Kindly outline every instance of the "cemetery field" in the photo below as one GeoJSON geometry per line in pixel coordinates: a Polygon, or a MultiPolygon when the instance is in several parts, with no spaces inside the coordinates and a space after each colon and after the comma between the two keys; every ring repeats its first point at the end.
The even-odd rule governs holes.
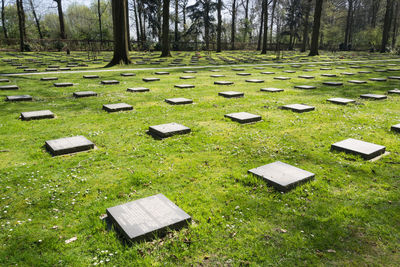
{"type": "MultiPolygon", "coordinates": [[[[263,57],[255,53],[224,53],[220,56],[191,53],[178,54],[158,64],[150,64],[157,59],[154,55],[142,65],[134,64],[125,68],[143,68],[135,71],[118,70],[119,66],[111,68],[112,72],[104,72],[99,63],[88,62],[88,67],[72,67],[72,70],[99,69],[92,73],[55,73],[3,76],[0,85],[18,85],[18,90],[0,89],[0,266],[78,266],[107,264],[111,266],[216,266],[288,266],[333,265],[337,266],[370,265],[400,266],[400,133],[390,127],[400,123],[400,94],[387,92],[400,87],[400,58],[394,56],[338,54],[329,54],[313,59],[292,54],[280,62],[271,61],[274,55],[263,57]],[[103,219],[107,208],[154,195],[161,193],[192,217],[188,227],[146,241],[127,244],[103,219]],[[276,161],[281,161],[315,174],[314,178],[284,193],[247,171],[276,161]],[[375,160],[366,160],[359,156],[331,150],[331,145],[349,138],[386,146],[386,154],[375,160]],[[95,148],[85,152],[53,157],[45,145],[45,141],[82,135],[95,144],[95,148]],[[162,139],[148,134],[149,127],[172,122],[178,123],[190,128],[191,132],[162,139]],[[246,112],[261,116],[261,121],[242,124],[224,116],[235,112],[246,112]],[[21,112],[51,110],[55,118],[26,121],[19,119],[21,112]],[[110,113],[102,109],[104,104],[128,103],[134,109],[110,113]],[[316,109],[299,114],[279,107],[290,104],[306,104],[316,109]],[[171,98],[185,98],[193,100],[192,104],[172,105],[164,101],[171,98]],[[6,96],[31,95],[32,101],[5,101],[6,96]],[[236,91],[245,95],[238,98],[224,98],[219,92],[236,91]],[[94,91],[98,96],[75,98],[73,92],[94,91]],[[330,98],[345,98],[356,101],[345,105],[329,102],[330,98]],[[361,98],[363,94],[385,95],[387,99],[375,100],[361,98]],[[148,92],[128,92],[128,88],[148,87],[148,92]],[[261,91],[261,87],[285,90],[280,92],[261,91]],[[53,83],[73,83],[67,87],[55,87],[53,83]],[[217,85],[214,81],[230,81],[232,85],[217,85]],[[297,89],[301,85],[315,86],[315,89],[297,89]],[[99,78],[84,79],[82,75],[98,75],[99,78]],[[159,81],[145,82],[142,78],[159,78],[159,81]],[[100,84],[109,80],[118,80],[118,84],[100,84]],[[193,85],[195,88],[178,88],[174,85],[193,85]],[[57,77],[58,80],[40,81],[45,77],[57,77]],[[181,57],[182,63],[169,65],[181,57]],[[170,69],[147,69],[158,67],[175,67],[170,69]],[[120,76],[128,71],[136,76],[120,76]],[[352,80],[367,82],[361,84],[348,82],[352,80]],[[337,82],[334,87],[323,82],[337,82]],[[349,64],[350,59],[363,62],[349,64]],[[195,76],[189,79],[181,79],[182,76],[195,76]],[[156,75],[159,70],[169,74],[156,75]],[[384,81],[370,80],[385,77],[384,81]],[[196,73],[183,73],[190,69],[196,73]]],[[[0,73],[25,72],[9,64],[19,62],[32,68],[38,65],[19,57],[3,53],[0,59],[0,73]]],[[[67,63],[57,61],[58,68],[66,67],[67,63]]],[[[49,66],[39,66],[38,71],[44,71],[49,66]]]]}

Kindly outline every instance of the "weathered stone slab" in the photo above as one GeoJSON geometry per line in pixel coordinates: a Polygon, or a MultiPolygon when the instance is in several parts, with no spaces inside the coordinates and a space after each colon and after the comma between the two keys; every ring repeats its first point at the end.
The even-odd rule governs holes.
{"type": "Polygon", "coordinates": [[[135,76],[137,75],[134,73],[121,73],[120,76],[126,77],[130,77],[135,76]]]}
{"type": "Polygon", "coordinates": [[[234,121],[236,121],[243,124],[246,123],[256,122],[261,120],[261,116],[245,112],[240,112],[238,113],[232,113],[224,115],[225,117],[229,118],[234,121]]]}
{"type": "Polygon", "coordinates": [[[306,75],[302,75],[298,76],[299,78],[308,79],[314,79],[315,77],[314,76],[306,75]]]}
{"type": "Polygon", "coordinates": [[[261,88],[260,91],[267,92],[280,92],[284,91],[284,89],[272,88],[261,88]]]}
{"type": "Polygon", "coordinates": [[[106,211],[109,218],[116,228],[127,240],[134,241],[147,240],[157,236],[162,237],[169,229],[174,230],[178,230],[187,225],[191,221],[191,217],[162,194],[158,194],[152,196],[140,199],[113,207],[107,209],[106,211]]]}
{"type": "Polygon", "coordinates": [[[192,99],[182,98],[171,98],[169,99],[165,99],[165,102],[173,105],[179,105],[188,104],[192,104],[193,102],[193,100],[192,99]]]}
{"type": "Polygon", "coordinates": [[[209,77],[216,78],[225,77],[225,75],[212,75],[209,77]]]}
{"type": "Polygon", "coordinates": [[[340,74],[350,76],[355,75],[355,73],[345,72],[344,72],[340,74]]]}
{"type": "Polygon", "coordinates": [[[335,74],[323,74],[320,76],[327,77],[337,77],[337,75],[335,74]]]}
{"type": "Polygon", "coordinates": [[[55,117],[53,113],[49,110],[42,110],[40,111],[22,112],[20,116],[21,120],[25,121],[32,120],[45,119],[54,118],[55,117]]]}
{"type": "Polygon", "coordinates": [[[368,79],[371,81],[384,82],[388,80],[385,78],[372,78],[368,79]]]}
{"type": "Polygon", "coordinates": [[[76,99],[77,98],[88,97],[97,96],[97,93],[92,91],[81,91],[79,92],[74,92],[73,95],[76,99]]]}
{"type": "Polygon", "coordinates": [[[293,112],[302,113],[311,111],[315,110],[315,107],[307,105],[301,104],[292,104],[288,105],[285,105],[280,108],[287,110],[292,110],[293,112]]]}
{"type": "Polygon", "coordinates": [[[239,98],[244,96],[244,93],[240,92],[232,91],[226,91],[224,92],[219,92],[218,95],[221,96],[225,97],[226,98],[239,98]]]}
{"type": "Polygon", "coordinates": [[[261,72],[261,74],[267,74],[265,75],[275,74],[275,72],[261,72]]]}
{"type": "Polygon", "coordinates": [[[73,83],[65,82],[63,83],[54,83],[54,86],[57,87],[68,87],[73,86],[73,83]]]}
{"type": "Polygon", "coordinates": [[[285,70],[282,72],[287,73],[296,73],[296,71],[290,70],[285,70]]]}
{"type": "Polygon", "coordinates": [[[190,70],[186,70],[186,71],[183,72],[185,73],[197,73],[197,71],[190,70]]]}
{"type": "Polygon", "coordinates": [[[305,85],[298,85],[293,87],[297,89],[308,90],[317,88],[315,86],[305,85]]]}
{"type": "Polygon", "coordinates": [[[355,103],[355,100],[343,98],[329,98],[331,99],[327,99],[327,101],[337,104],[346,105],[349,103],[355,103]]]}
{"type": "Polygon", "coordinates": [[[389,89],[388,94],[400,94],[400,90],[396,88],[396,89],[390,90],[389,89]]]}
{"type": "Polygon", "coordinates": [[[281,191],[285,192],[293,188],[302,183],[312,179],[315,177],[315,174],[285,163],[277,161],[272,163],[256,168],[249,170],[248,172],[266,181],[270,185],[281,191]]]}
{"type": "Polygon", "coordinates": [[[350,138],[345,140],[335,143],[331,145],[331,150],[334,150],[347,153],[361,156],[362,158],[367,160],[372,159],[380,155],[385,153],[385,147],[383,146],[350,138]]]}
{"type": "Polygon", "coordinates": [[[400,76],[389,76],[388,79],[399,80],[400,80],[400,76]]]}
{"type": "Polygon", "coordinates": [[[58,80],[58,77],[43,77],[39,80],[44,81],[49,81],[58,80]]]}
{"type": "Polygon", "coordinates": [[[288,77],[274,77],[275,80],[289,80],[292,78],[288,77]]]}
{"type": "Polygon", "coordinates": [[[147,92],[151,90],[149,88],[141,87],[137,87],[135,88],[128,88],[127,91],[130,92],[147,92]]]}
{"type": "Polygon", "coordinates": [[[360,96],[361,98],[365,99],[378,100],[382,100],[387,98],[387,96],[386,95],[372,94],[364,94],[360,96]]]}
{"type": "Polygon", "coordinates": [[[17,90],[20,88],[16,85],[2,85],[1,87],[0,85],[0,90],[17,90]]]}
{"type": "Polygon", "coordinates": [[[145,82],[149,82],[160,81],[160,78],[151,77],[149,78],[143,78],[142,80],[145,82]]]}
{"type": "Polygon", "coordinates": [[[47,141],[46,140],[45,145],[47,149],[53,156],[57,156],[67,154],[85,151],[89,150],[94,148],[94,144],[83,136],[76,136],[74,137],[70,137],[52,140],[47,141]]]}
{"type": "Polygon", "coordinates": [[[19,101],[32,101],[32,96],[28,95],[17,95],[15,96],[8,96],[6,97],[6,101],[14,102],[19,101]]]}
{"type": "Polygon", "coordinates": [[[219,85],[230,85],[234,84],[234,82],[228,81],[215,81],[214,84],[219,85]]]}
{"type": "Polygon", "coordinates": [[[256,79],[247,79],[246,82],[253,83],[264,83],[264,80],[256,79]]]}
{"type": "Polygon", "coordinates": [[[108,112],[115,112],[122,111],[133,110],[133,108],[132,106],[125,103],[119,103],[115,104],[111,104],[103,105],[103,110],[107,111],[108,112]]]}
{"type": "Polygon", "coordinates": [[[343,84],[344,83],[340,82],[326,81],[328,82],[323,82],[324,85],[331,86],[342,86],[343,84]]]}
{"type": "Polygon", "coordinates": [[[185,89],[188,88],[195,88],[195,86],[194,85],[186,84],[181,84],[179,85],[174,85],[175,88],[185,89]]]}
{"type": "Polygon", "coordinates": [[[400,133],[400,124],[395,125],[391,126],[391,129],[392,131],[400,133]]]}
{"type": "Polygon", "coordinates": [[[180,79],[194,79],[197,77],[193,76],[181,76],[180,79]]]}
{"type": "Polygon", "coordinates": [[[233,71],[243,71],[246,69],[242,68],[232,68],[233,71]]]}
{"type": "Polygon", "coordinates": [[[101,81],[101,84],[106,85],[110,85],[119,84],[119,81],[117,80],[105,80],[101,81]]]}
{"type": "Polygon", "coordinates": [[[0,83],[9,82],[11,81],[8,79],[0,79],[0,83]]]}
{"type": "Polygon", "coordinates": [[[186,134],[191,132],[191,129],[183,125],[176,123],[167,123],[169,124],[164,124],[160,125],[152,126],[149,127],[149,133],[158,137],[163,138],[169,137],[175,135],[182,134],[186,134]]]}
{"type": "Polygon", "coordinates": [[[367,83],[367,81],[357,80],[350,80],[347,82],[355,84],[363,84],[367,83]]]}
{"type": "Polygon", "coordinates": [[[236,75],[241,76],[249,76],[252,74],[250,73],[236,73],[236,75]]]}
{"type": "Polygon", "coordinates": [[[97,75],[83,75],[83,78],[88,79],[96,79],[100,77],[97,75]]]}
{"type": "Polygon", "coordinates": [[[161,71],[159,72],[155,72],[156,75],[169,75],[170,73],[169,72],[161,71]]]}

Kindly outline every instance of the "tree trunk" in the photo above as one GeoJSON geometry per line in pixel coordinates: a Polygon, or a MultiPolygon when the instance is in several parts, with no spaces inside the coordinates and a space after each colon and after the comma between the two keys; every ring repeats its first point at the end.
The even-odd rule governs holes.
{"type": "Polygon", "coordinates": [[[53,0],[57,3],[58,15],[59,19],[60,33],[60,38],[62,39],[66,39],[65,27],[63,14],[62,7],[62,0],[53,0]]]}
{"type": "Polygon", "coordinates": [[[236,0],[233,0],[232,5],[232,15],[231,32],[231,50],[234,50],[235,48],[235,41],[236,21],[236,0]]]}
{"type": "Polygon", "coordinates": [[[371,27],[374,28],[376,27],[377,19],[381,0],[371,0],[371,10],[370,14],[371,20],[371,27]]]}
{"type": "Polygon", "coordinates": [[[348,9],[346,21],[345,37],[344,42],[344,50],[348,50],[350,35],[351,28],[351,24],[353,13],[353,0],[348,0],[348,9]]]}
{"type": "Polygon", "coordinates": [[[33,1],[31,0],[29,0],[29,2],[32,12],[36,26],[38,31],[39,37],[41,39],[43,39],[43,36],[41,31],[40,22],[37,16],[35,8],[33,4],[33,1]]]}
{"type": "Polygon", "coordinates": [[[19,27],[20,45],[20,50],[22,53],[25,49],[25,44],[24,42],[26,37],[25,24],[25,15],[23,7],[23,2],[22,0],[16,0],[18,19],[19,27]]]}
{"type": "Polygon", "coordinates": [[[308,40],[309,22],[309,16],[311,8],[311,4],[312,0],[308,0],[306,6],[304,24],[303,33],[303,37],[301,49],[301,52],[305,52],[306,50],[308,40]]]}
{"type": "Polygon", "coordinates": [[[260,24],[259,33],[257,46],[257,50],[258,52],[261,48],[261,43],[263,32],[264,15],[264,5],[263,3],[261,9],[260,24]]]}
{"type": "Polygon", "coordinates": [[[163,10],[162,15],[163,13],[162,32],[162,52],[161,57],[169,57],[171,56],[169,46],[169,10],[170,0],[163,0],[163,10]]]}
{"type": "Polygon", "coordinates": [[[391,14],[393,7],[393,0],[387,0],[386,5],[386,10],[384,20],[383,30],[381,46],[380,52],[383,53],[385,53],[387,49],[386,50],[389,38],[389,34],[391,26],[391,14]]]}
{"type": "Polygon", "coordinates": [[[217,53],[221,52],[221,43],[222,25],[222,17],[221,13],[222,5],[222,0],[218,0],[217,7],[217,17],[218,21],[217,28],[217,47],[216,51],[217,53]]]}
{"type": "Polygon", "coordinates": [[[178,4],[178,0],[175,0],[175,20],[174,37],[174,49],[177,50],[179,49],[178,42],[178,24],[179,20],[178,11],[179,13],[178,4]]]}
{"type": "Polygon", "coordinates": [[[393,23],[392,41],[392,48],[394,48],[396,47],[397,37],[398,29],[398,25],[399,7],[399,3],[397,0],[396,4],[393,23]]]}
{"type": "Polygon", "coordinates": [[[246,0],[245,7],[245,13],[244,30],[244,35],[243,42],[246,43],[247,36],[249,29],[249,21],[248,14],[249,0],[246,0]]]}
{"type": "Polygon", "coordinates": [[[311,42],[311,46],[309,56],[314,56],[319,55],[318,49],[319,47],[319,36],[320,28],[321,16],[322,12],[323,0],[316,0],[316,4],[314,14],[314,20],[312,36],[311,42]]]}
{"type": "Polygon", "coordinates": [[[264,28],[263,33],[264,31],[263,39],[263,43],[262,50],[261,54],[266,54],[267,52],[267,45],[268,21],[268,0],[263,0],[264,10],[264,28]]]}
{"type": "Polygon", "coordinates": [[[111,0],[112,10],[113,27],[114,43],[114,51],[113,58],[107,66],[112,66],[118,64],[130,64],[131,62],[129,57],[128,44],[128,39],[127,30],[128,30],[126,17],[127,1],[125,0],[111,0]]]}
{"type": "Polygon", "coordinates": [[[271,18],[270,33],[270,40],[272,41],[273,32],[273,28],[275,17],[275,11],[277,0],[273,0],[272,5],[271,18]]]}
{"type": "Polygon", "coordinates": [[[100,42],[101,46],[103,44],[103,40],[102,25],[102,21],[101,4],[101,0],[98,0],[98,16],[99,26],[100,42]]]}
{"type": "Polygon", "coordinates": [[[209,48],[209,37],[210,27],[209,10],[210,6],[208,5],[210,4],[209,0],[205,0],[204,5],[204,18],[205,36],[206,49],[208,52],[209,48]]]}
{"type": "Polygon", "coordinates": [[[7,41],[8,43],[8,34],[7,29],[5,23],[5,0],[2,0],[1,13],[2,26],[3,30],[4,37],[7,41]]]}
{"type": "Polygon", "coordinates": [[[127,36],[128,46],[128,50],[131,51],[130,38],[130,22],[129,15],[128,0],[126,0],[126,17],[127,23],[126,21],[127,29],[127,36]]]}
{"type": "Polygon", "coordinates": [[[136,0],[133,0],[133,5],[135,20],[136,29],[137,39],[138,45],[141,44],[139,43],[141,38],[140,34],[139,25],[137,10],[136,0]]]}

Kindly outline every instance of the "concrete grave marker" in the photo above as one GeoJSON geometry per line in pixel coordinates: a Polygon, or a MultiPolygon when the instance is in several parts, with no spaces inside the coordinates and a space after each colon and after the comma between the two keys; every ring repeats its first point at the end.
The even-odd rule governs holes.
{"type": "Polygon", "coordinates": [[[226,98],[239,98],[244,96],[244,93],[240,92],[232,91],[226,91],[224,92],[219,92],[218,95],[221,96],[225,97],[226,98]]]}
{"type": "Polygon", "coordinates": [[[17,90],[20,88],[16,85],[2,85],[1,87],[0,85],[0,90],[17,90]]]}
{"type": "Polygon", "coordinates": [[[172,105],[176,105],[191,104],[193,103],[193,100],[185,98],[171,98],[169,99],[165,99],[165,102],[172,105]]]}
{"type": "Polygon", "coordinates": [[[307,105],[301,104],[288,104],[290,105],[285,105],[280,108],[287,110],[292,110],[293,112],[302,113],[311,111],[315,110],[315,107],[307,105]]]}
{"type": "Polygon", "coordinates": [[[284,89],[272,88],[261,88],[260,91],[267,92],[280,92],[284,91],[284,89]]]}
{"type": "Polygon", "coordinates": [[[106,85],[120,84],[119,83],[119,81],[117,80],[105,80],[101,81],[101,84],[106,85]]]}
{"type": "Polygon", "coordinates": [[[338,82],[326,81],[328,82],[323,82],[323,85],[332,86],[342,86],[343,84],[342,82],[338,82]]]}
{"type": "Polygon", "coordinates": [[[232,113],[224,115],[225,117],[229,118],[234,121],[236,121],[243,124],[246,123],[256,122],[261,120],[261,116],[245,112],[240,112],[238,113],[232,113]]]}
{"type": "Polygon", "coordinates": [[[8,96],[6,97],[6,101],[14,102],[21,101],[32,101],[32,96],[28,95],[17,95],[15,96],[8,96]]]}
{"type": "Polygon", "coordinates": [[[246,82],[253,83],[264,83],[264,80],[256,79],[249,79],[247,80],[246,81],[246,82]]]}
{"type": "Polygon", "coordinates": [[[57,87],[68,87],[73,86],[73,83],[65,82],[63,83],[54,83],[54,86],[57,87]]]}
{"type": "Polygon", "coordinates": [[[343,98],[331,98],[326,101],[328,101],[336,104],[347,105],[349,103],[355,103],[355,100],[343,98]]]}
{"type": "Polygon", "coordinates": [[[94,144],[83,136],[76,136],[74,137],[70,137],[53,140],[45,141],[45,145],[47,149],[53,156],[57,156],[61,155],[68,154],[85,151],[89,150],[94,148],[94,144]]]}
{"type": "Polygon", "coordinates": [[[100,77],[97,75],[84,75],[83,78],[88,79],[96,79],[100,77]]]}
{"type": "Polygon", "coordinates": [[[103,105],[103,110],[107,111],[108,112],[115,112],[122,111],[133,110],[133,108],[132,106],[125,103],[119,103],[115,104],[111,104],[103,105]]]}
{"type": "Polygon", "coordinates": [[[388,94],[400,94],[400,90],[396,88],[396,89],[390,90],[389,89],[388,94]]]}
{"type": "Polygon", "coordinates": [[[380,155],[385,153],[385,147],[383,146],[350,138],[345,140],[335,143],[331,145],[331,150],[334,150],[347,153],[361,156],[364,159],[369,160],[374,158],[380,155]]]}
{"type": "Polygon", "coordinates": [[[230,85],[235,84],[233,82],[229,81],[215,81],[214,84],[219,85],[230,85]]]}
{"type": "Polygon", "coordinates": [[[97,93],[92,91],[81,91],[79,92],[74,92],[73,95],[76,99],[77,98],[88,97],[97,96],[97,93]]]}
{"type": "Polygon", "coordinates": [[[58,80],[58,77],[43,77],[39,80],[44,81],[49,81],[58,80]]]}
{"type": "Polygon", "coordinates": [[[186,134],[191,132],[191,129],[183,125],[176,123],[167,123],[169,124],[164,124],[160,125],[152,126],[149,127],[149,133],[158,137],[163,138],[169,137],[175,135],[182,134],[186,134]]]}
{"type": "Polygon", "coordinates": [[[387,98],[387,96],[386,95],[372,94],[364,94],[360,96],[361,98],[365,99],[378,100],[382,100],[387,98]]]}
{"type": "Polygon", "coordinates": [[[141,87],[138,87],[134,88],[128,88],[127,91],[130,92],[146,92],[150,91],[149,88],[141,87]]]}
{"type": "Polygon", "coordinates": [[[45,119],[54,118],[55,117],[53,113],[49,110],[42,110],[40,111],[34,111],[26,112],[22,112],[20,116],[21,120],[25,121],[32,120],[45,119]]]}
{"type": "Polygon", "coordinates": [[[149,82],[160,81],[160,78],[151,77],[149,78],[143,78],[142,80],[145,82],[149,82]]]}
{"type": "Polygon", "coordinates": [[[274,77],[275,80],[289,80],[292,78],[288,77],[274,77]]]}
{"type": "Polygon", "coordinates": [[[392,131],[400,133],[400,124],[395,125],[391,126],[391,129],[392,131]]]}
{"type": "Polygon", "coordinates": [[[298,85],[293,87],[297,89],[308,90],[317,88],[315,86],[305,85],[298,85]]]}
{"type": "Polygon", "coordinates": [[[185,89],[186,88],[195,88],[195,86],[194,85],[186,84],[182,84],[180,85],[174,85],[175,88],[185,89]]]}

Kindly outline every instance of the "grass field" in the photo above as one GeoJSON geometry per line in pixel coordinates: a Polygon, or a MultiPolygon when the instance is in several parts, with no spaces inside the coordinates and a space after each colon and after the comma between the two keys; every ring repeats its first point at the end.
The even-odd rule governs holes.
{"type": "MultiPolygon", "coordinates": [[[[231,70],[236,66],[198,68],[196,74],[185,74],[183,69],[169,69],[170,74],[158,76],[149,67],[167,67],[173,58],[157,65],[130,65],[125,68],[140,68],[134,77],[120,77],[124,71],[102,72],[99,65],[89,63],[85,69],[99,68],[99,79],[82,79],[83,73],[55,73],[6,77],[21,89],[14,91],[1,91],[0,115],[0,266],[78,266],[108,264],[112,266],[176,265],[277,266],[335,265],[400,266],[400,134],[390,131],[390,127],[400,122],[400,95],[388,95],[388,99],[379,101],[363,100],[358,97],[366,93],[386,94],[388,90],[400,87],[399,80],[388,79],[385,83],[367,80],[378,77],[400,76],[400,58],[364,54],[358,55],[346,54],[324,55],[314,61],[339,61],[331,64],[308,63],[295,68],[289,64],[311,60],[289,53],[282,69],[267,65],[261,71],[247,59],[240,62],[251,76],[244,77],[231,70]],[[159,193],[163,194],[192,216],[192,224],[180,231],[169,232],[167,236],[125,246],[114,231],[109,231],[100,217],[107,208],[159,193]],[[279,160],[316,174],[315,179],[286,193],[282,193],[246,172],[249,170],[279,160]],[[374,162],[366,161],[358,157],[330,151],[331,144],[349,138],[353,138],[386,146],[390,154],[374,162]],[[97,149],[68,156],[52,157],[44,147],[45,141],[82,134],[97,145],[97,149]],[[180,123],[192,129],[190,134],[157,140],[146,134],[149,126],[172,122],[180,123]],[[242,125],[223,117],[228,113],[242,111],[262,115],[262,122],[242,125]],[[18,119],[21,112],[48,109],[55,113],[57,118],[25,122],[18,119]],[[301,103],[316,106],[314,111],[300,114],[278,108],[283,105],[301,103]],[[133,105],[133,111],[109,113],[102,110],[102,105],[121,102],[133,105]],[[35,101],[14,103],[3,101],[5,96],[31,94],[35,101]],[[164,98],[183,97],[193,99],[194,104],[178,106],[168,105],[164,98]],[[344,106],[326,102],[331,96],[355,99],[357,103],[344,106]],[[53,81],[40,81],[41,77],[58,76],[58,82],[74,82],[74,87],[56,88],[53,81]],[[244,98],[228,99],[218,96],[218,91],[244,91],[244,98]],[[71,96],[74,91],[97,91],[98,97],[76,99],[71,96]],[[345,60],[391,59],[396,61],[347,64],[345,60]],[[150,93],[128,93],[126,88],[148,86],[150,93]],[[263,87],[283,88],[285,92],[275,93],[260,92],[263,87]],[[323,81],[341,81],[345,84],[339,87],[323,86],[323,81]],[[101,85],[100,80],[119,79],[120,85],[101,85]],[[314,90],[294,90],[294,85],[316,85],[314,90]],[[234,81],[234,85],[227,86],[213,85],[218,80],[234,81]],[[194,84],[194,89],[177,89],[174,84],[194,84]],[[143,77],[159,77],[161,81],[149,83],[142,82],[143,77]],[[369,81],[362,85],[351,84],[346,81],[355,79],[369,81]],[[244,82],[250,78],[265,80],[260,84],[244,82]],[[335,78],[322,77],[323,73],[338,74],[335,78]],[[196,79],[180,80],[184,75],[194,75],[196,79]],[[314,79],[300,79],[298,75],[313,75],[314,79]],[[292,78],[285,81],[275,80],[278,75],[292,78]],[[223,74],[224,78],[210,78],[214,74],[223,74]],[[71,237],[77,237],[76,241],[66,244],[71,237]],[[269,70],[276,74],[260,74],[269,70]],[[353,76],[341,75],[351,71],[353,76]],[[372,71],[362,75],[358,71],[372,71]],[[284,73],[292,69],[296,73],[284,73]]],[[[254,53],[222,53],[226,57],[258,57],[257,64],[272,64],[273,54],[264,58],[254,53]]],[[[3,53],[0,62],[0,73],[24,72],[1,60],[16,57],[3,53]]],[[[188,65],[194,53],[182,53],[184,64],[188,65]]],[[[197,65],[210,65],[205,54],[197,65]]],[[[213,54],[216,64],[226,63],[213,54]]]]}

